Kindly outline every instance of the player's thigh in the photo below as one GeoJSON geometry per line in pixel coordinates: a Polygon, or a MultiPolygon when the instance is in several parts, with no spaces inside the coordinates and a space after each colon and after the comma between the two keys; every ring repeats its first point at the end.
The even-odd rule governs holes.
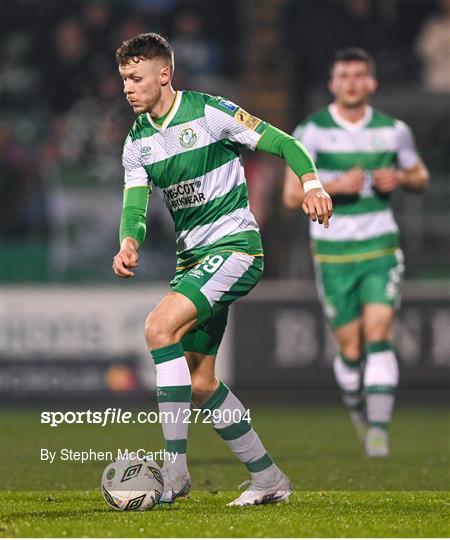
{"type": "Polygon", "coordinates": [[[362,352],[362,321],[360,317],[344,325],[334,329],[334,334],[340,351],[349,361],[360,359],[362,352]]]}
{"type": "Polygon", "coordinates": [[[215,310],[219,307],[226,307],[239,298],[246,295],[258,282],[261,277],[263,269],[263,261],[261,257],[255,257],[244,253],[224,251],[218,251],[210,255],[193,268],[185,271],[181,270],[176,275],[171,284],[173,290],[187,296],[196,307],[198,324],[202,324],[215,315],[215,310]]]}
{"type": "Polygon", "coordinates": [[[361,309],[358,292],[359,286],[359,275],[357,265],[350,263],[339,264],[329,263],[323,263],[316,261],[314,265],[315,269],[316,285],[319,297],[325,314],[333,329],[341,328],[361,317],[361,309]]]}
{"type": "Polygon", "coordinates": [[[149,315],[146,321],[146,336],[152,348],[159,346],[165,346],[159,343],[160,340],[174,339],[176,341],[180,341],[185,334],[196,325],[197,319],[197,313],[196,308],[192,301],[184,295],[171,291],[163,298],[149,315]]]}
{"type": "Polygon", "coordinates": [[[403,255],[400,249],[394,255],[380,258],[365,263],[364,274],[360,291],[360,301],[363,306],[363,327],[365,339],[373,341],[378,340],[390,339],[392,326],[396,310],[400,303],[400,290],[404,272],[403,255]]]}
{"type": "Polygon", "coordinates": [[[361,286],[359,290],[360,296],[360,301],[362,305],[375,304],[384,304],[396,308],[400,305],[400,291],[404,274],[404,262],[402,250],[398,249],[394,254],[361,263],[361,286]]]}

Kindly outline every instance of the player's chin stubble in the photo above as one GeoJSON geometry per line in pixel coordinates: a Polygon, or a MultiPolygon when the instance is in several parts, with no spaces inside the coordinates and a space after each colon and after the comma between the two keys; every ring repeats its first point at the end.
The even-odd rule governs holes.
{"type": "Polygon", "coordinates": [[[359,108],[365,105],[366,103],[366,99],[360,99],[356,100],[344,100],[342,101],[342,105],[343,107],[348,109],[359,108]]]}

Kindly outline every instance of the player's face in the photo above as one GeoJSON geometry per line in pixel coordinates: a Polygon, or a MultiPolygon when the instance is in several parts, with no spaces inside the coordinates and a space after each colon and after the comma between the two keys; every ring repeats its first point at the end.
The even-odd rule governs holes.
{"type": "Polygon", "coordinates": [[[138,114],[152,111],[161,99],[162,88],[170,79],[170,70],[163,60],[157,58],[152,60],[148,59],[140,60],[136,62],[131,61],[124,65],[119,66],[119,71],[122,77],[124,85],[124,93],[134,112],[138,114]]]}
{"type": "Polygon", "coordinates": [[[335,64],[329,84],[329,88],[331,92],[335,97],[336,102],[343,107],[352,108],[359,107],[366,104],[370,95],[376,90],[376,81],[370,72],[369,66],[364,61],[342,61],[335,64]]]}

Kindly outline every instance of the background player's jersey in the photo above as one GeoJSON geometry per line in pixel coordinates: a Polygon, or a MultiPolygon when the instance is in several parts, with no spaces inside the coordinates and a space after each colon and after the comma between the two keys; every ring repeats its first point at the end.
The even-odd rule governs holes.
{"type": "Polygon", "coordinates": [[[348,262],[369,259],[392,254],[399,246],[398,228],[395,222],[389,201],[389,195],[380,193],[373,188],[372,173],[374,169],[390,167],[410,168],[419,160],[409,128],[400,121],[367,107],[365,117],[355,125],[342,119],[336,114],[335,106],[331,105],[311,116],[293,132],[293,136],[304,144],[315,160],[321,180],[326,190],[326,184],[350,169],[359,165],[366,172],[363,186],[359,194],[333,196],[334,212],[329,228],[325,229],[316,222],[311,222],[310,229],[313,251],[317,260],[324,262],[348,262]]]}
{"type": "Polygon", "coordinates": [[[246,181],[239,151],[244,147],[254,150],[267,124],[251,116],[233,103],[222,98],[191,91],[178,91],[173,105],[161,126],[157,125],[147,113],[138,117],[125,142],[123,156],[123,163],[125,170],[125,189],[141,186],[153,185],[161,189],[165,203],[175,221],[178,265],[189,265],[199,260],[214,248],[222,247],[257,255],[263,254],[258,226],[249,208],[246,181]]]}

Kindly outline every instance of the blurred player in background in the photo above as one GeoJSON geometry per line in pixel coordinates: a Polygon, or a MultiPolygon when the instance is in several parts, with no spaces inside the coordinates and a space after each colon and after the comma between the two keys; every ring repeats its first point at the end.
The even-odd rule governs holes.
{"type": "MultiPolygon", "coordinates": [[[[393,412],[394,394],[398,381],[398,364],[392,344],[392,330],[404,268],[398,230],[390,206],[390,194],[399,187],[420,192],[426,187],[429,175],[416,150],[410,130],[404,123],[371,108],[368,103],[377,86],[374,61],[368,53],[361,49],[350,48],[337,52],[330,70],[329,90],[334,96],[333,103],[308,118],[295,129],[294,137],[305,145],[315,159],[324,186],[333,199],[335,208],[332,226],[326,231],[311,223],[310,232],[318,292],[337,341],[339,353],[334,360],[334,373],[354,425],[367,455],[381,457],[389,454],[388,428],[393,412]]],[[[282,198],[287,207],[296,208],[303,203],[304,193],[296,175],[287,167],[282,198]]]]}
{"type": "Polygon", "coordinates": [[[174,67],[172,47],[160,35],[148,33],[139,35],[124,43],[117,51],[117,59],[126,97],[138,117],[124,144],[125,191],[120,227],[120,250],[114,258],[113,268],[118,277],[131,278],[139,262],[138,248],[145,239],[147,203],[153,185],[160,189],[175,223],[177,242],[177,266],[171,289],[147,318],[145,334],[157,371],[157,397],[160,411],[173,413],[173,422],[161,419],[167,451],[177,452],[175,463],[165,462],[163,466],[164,485],[163,502],[171,502],[189,492],[191,483],[186,460],[188,425],[186,421],[191,399],[197,407],[212,411],[213,427],[252,475],[248,488],[231,505],[250,505],[288,500],[292,484],[273,462],[245,415],[245,408],[225,384],[215,377],[215,359],[226,325],[229,304],[249,292],[259,282],[263,269],[263,252],[258,227],[249,209],[246,182],[240,156],[242,147],[278,155],[285,159],[302,183],[304,192],[303,209],[311,218],[327,227],[331,212],[331,199],[322,188],[314,163],[302,145],[290,136],[252,116],[230,101],[191,91],[175,91],[171,84],[174,67]]]}

